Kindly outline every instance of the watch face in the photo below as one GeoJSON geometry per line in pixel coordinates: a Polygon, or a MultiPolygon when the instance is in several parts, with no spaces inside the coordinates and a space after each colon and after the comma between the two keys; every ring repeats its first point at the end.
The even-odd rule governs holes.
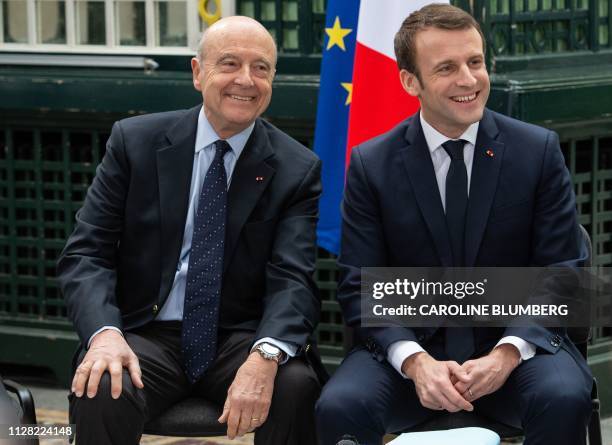
{"type": "Polygon", "coordinates": [[[262,349],[265,353],[273,355],[277,355],[280,354],[280,349],[272,345],[265,343],[262,344],[262,349]]]}

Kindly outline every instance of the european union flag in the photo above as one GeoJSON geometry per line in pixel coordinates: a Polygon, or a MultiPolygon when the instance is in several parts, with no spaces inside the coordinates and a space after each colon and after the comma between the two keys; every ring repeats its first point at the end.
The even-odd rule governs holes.
{"type": "Polygon", "coordinates": [[[345,175],[349,113],[352,94],[352,81],[354,56],[360,0],[328,0],[325,34],[320,81],[314,148],[322,160],[323,164],[322,176],[323,192],[320,202],[320,221],[317,229],[319,245],[330,252],[337,254],[339,250],[341,218],[340,211],[345,175]]]}

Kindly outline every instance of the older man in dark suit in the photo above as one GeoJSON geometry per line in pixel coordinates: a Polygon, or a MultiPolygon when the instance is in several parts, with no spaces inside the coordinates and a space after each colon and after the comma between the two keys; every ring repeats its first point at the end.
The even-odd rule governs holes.
{"type": "Polygon", "coordinates": [[[256,21],[245,17],[232,17],[220,20],[204,33],[197,57],[192,59],[193,84],[203,95],[203,105],[192,109],[130,118],[114,124],[105,155],[58,264],[59,280],[81,342],[70,400],[70,413],[80,444],[138,444],[144,424],[187,395],[195,393],[224,406],[219,422],[226,422],[230,439],[254,430],[256,444],[314,444],[313,406],[321,387],[305,352],[319,318],[320,304],[314,284],[315,232],[320,191],[320,162],[313,153],[259,117],[269,105],[276,62],[276,47],[268,31],[256,21]]]}
{"type": "Polygon", "coordinates": [[[360,267],[544,266],[556,264],[580,265],[582,246],[571,181],[560,150],[557,136],[551,131],[511,119],[485,109],[490,87],[484,59],[484,39],[477,22],[468,14],[453,6],[432,4],[412,14],[404,22],[396,36],[395,47],[403,88],[421,101],[421,111],[383,135],[356,147],[352,152],[343,205],[342,247],[340,256],[341,280],[338,297],[348,324],[359,329],[362,344],[349,355],[327,385],[317,405],[317,418],[322,444],[331,445],[344,433],[354,434],[362,445],[380,444],[384,434],[410,428],[437,415],[441,411],[476,410],[496,420],[525,429],[525,445],[585,444],[585,429],[589,416],[592,379],[587,365],[563,329],[536,327],[480,328],[451,328],[361,327],[360,267]]]}

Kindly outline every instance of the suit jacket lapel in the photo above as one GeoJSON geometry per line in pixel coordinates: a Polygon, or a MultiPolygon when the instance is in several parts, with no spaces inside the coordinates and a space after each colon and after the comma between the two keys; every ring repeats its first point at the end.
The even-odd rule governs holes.
{"type": "Polygon", "coordinates": [[[430,232],[441,262],[441,266],[452,266],[452,254],[449,237],[446,225],[446,220],[431,158],[417,113],[413,118],[405,134],[408,147],[402,150],[402,158],[418,204],[430,232]]]}
{"type": "Polygon", "coordinates": [[[198,116],[201,106],[190,109],[167,133],[166,136],[169,144],[157,150],[157,168],[160,206],[161,240],[161,281],[159,301],[164,301],[171,288],[180,254],[188,206],[195,148],[195,141],[198,116]]]}
{"type": "Polygon", "coordinates": [[[242,228],[251,212],[270,181],[275,172],[274,168],[264,161],[274,154],[268,137],[267,130],[258,118],[254,129],[240,157],[237,162],[232,177],[228,197],[227,219],[224,260],[224,271],[229,264],[242,228]]]}
{"type": "Polygon", "coordinates": [[[466,266],[473,266],[475,262],[486,226],[494,196],[497,189],[499,176],[504,153],[505,145],[501,142],[495,140],[499,132],[491,113],[486,110],[480,123],[475,148],[471,176],[470,189],[466,221],[465,246],[466,266]]]}

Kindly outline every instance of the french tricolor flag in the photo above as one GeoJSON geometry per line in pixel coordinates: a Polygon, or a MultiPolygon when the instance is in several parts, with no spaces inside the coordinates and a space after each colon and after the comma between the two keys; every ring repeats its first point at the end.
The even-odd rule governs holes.
{"type": "Polygon", "coordinates": [[[320,86],[315,136],[315,150],[323,162],[322,180],[323,192],[320,203],[320,219],[318,227],[319,246],[333,253],[338,253],[340,245],[340,207],[347,163],[353,147],[388,130],[407,117],[415,113],[419,107],[418,100],[407,94],[401,86],[394,51],[394,37],[404,19],[412,12],[432,2],[428,0],[329,0],[328,2],[320,86]]]}

